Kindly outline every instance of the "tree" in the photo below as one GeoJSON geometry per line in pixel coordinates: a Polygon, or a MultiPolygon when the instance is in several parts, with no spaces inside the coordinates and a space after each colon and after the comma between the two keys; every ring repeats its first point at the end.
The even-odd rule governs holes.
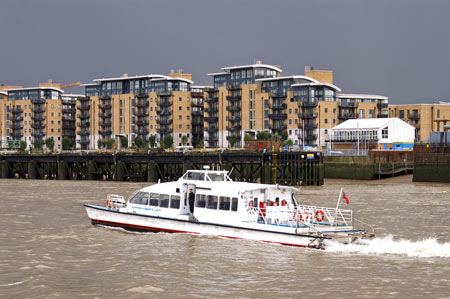
{"type": "Polygon", "coordinates": [[[252,140],[253,139],[251,135],[247,134],[246,133],[244,137],[244,141],[247,141],[245,142],[252,140]]]}
{"type": "Polygon", "coordinates": [[[65,136],[64,136],[61,142],[62,144],[63,150],[69,150],[71,145],[71,139],[69,137],[65,136]]]}
{"type": "Polygon", "coordinates": [[[181,138],[182,145],[185,146],[187,144],[188,138],[186,135],[183,135],[181,138]]]}
{"type": "Polygon", "coordinates": [[[204,143],[202,140],[199,144],[198,142],[197,148],[202,149],[206,148],[205,147],[204,143]]]}
{"type": "Polygon", "coordinates": [[[151,135],[149,138],[149,141],[150,145],[152,148],[155,147],[156,143],[156,137],[155,135],[151,135]]]}
{"type": "Polygon", "coordinates": [[[282,133],[281,139],[283,140],[287,140],[288,138],[288,134],[287,130],[283,130],[282,133]]]}
{"type": "Polygon", "coordinates": [[[54,148],[55,143],[53,137],[49,137],[51,138],[47,138],[45,141],[45,144],[48,150],[49,149],[52,153],[54,148]]]}
{"type": "Polygon", "coordinates": [[[101,149],[103,145],[103,143],[101,139],[98,139],[97,143],[98,149],[101,149]]]}
{"type": "Polygon", "coordinates": [[[107,147],[108,149],[112,149],[115,143],[115,139],[111,138],[108,138],[107,143],[107,147]]]}
{"type": "Polygon", "coordinates": [[[128,148],[128,139],[125,135],[124,137],[122,137],[120,141],[121,141],[121,147],[125,149],[128,148]]]}
{"type": "Polygon", "coordinates": [[[271,137],[272,140],[280,140],[280,136],[276,134],[272,134],[271,137]]]}
{"type": "Polygon", "coordinates": [[[171,148],[173,144],[173,137],[170,135],[166,135],[164,138],[164,142],[165,148],[171,148]]]}
{"type": "Polygon", "coordinates": [[[233,148],[237,141],[237,136],[236,134],[232,134],[229,138],[229,143],[231,148],[233,148]]]}
{"type": "Polygon", "coordinates": [[[27,145],[26,141],[22,140],[20,142],[20,151],[23,151],[21,152],[25,151],[25,150],[27,146],[27,145]]]}
{"type": "Polygon", "coordinates": [[[265,131],[260,131],[262,132],[258,132],[256,135],[256,139],[259,140],[268,140],[269,138],[269,133],[265,131]]]}
{"type": "Polygon", "coordinates": [[[41,143],[39,139],[35,140],[34,144],[34,148],[37,149],[41,149],[41,143]]]}
{"type": "Polygon", "coordinates": [[[135,136],[137,137],[134,137],[133,142],[135,147],[138,148],[142,148],[144,144],[144,143],[143,139],[139,136],[135,136]]]}

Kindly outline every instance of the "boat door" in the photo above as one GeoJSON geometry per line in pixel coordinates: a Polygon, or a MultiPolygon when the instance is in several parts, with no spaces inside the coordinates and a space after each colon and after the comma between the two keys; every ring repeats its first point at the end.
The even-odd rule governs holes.
{"type": "Polygon", "coordinates": [[[194,194],[196,193],[196,185],[194,184],[190,184],[184,183],[182,187],[182,199],[183,197],[181,208],[181,214],[189,214],[190,212],[189,205],[188,201],[189,189],[192,189],[194,194]]]}

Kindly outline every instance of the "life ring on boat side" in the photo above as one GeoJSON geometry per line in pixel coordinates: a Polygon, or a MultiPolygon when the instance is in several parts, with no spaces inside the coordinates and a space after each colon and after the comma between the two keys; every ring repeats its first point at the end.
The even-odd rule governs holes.
{"type": "Polygon", "coordinates": [[[325,217],[325,212],[324,214],[323,210],[318,210],[317,212],[316,210],[315,217],[318,222],[322,222],[325,217]]]}
{"type": "Polygon", "coordinates": [[[108,198],[106,201],[106,206],[109,208],[111,208],[111,205],[108,198]]]}
{"type": "Polygon", "coordinates": [[[281,204],[282,206],[286,206],[287,205],[287,201],[286,200],[282,200],[281,204]]]}
{"type": "Polygon", "coordinates": [[[248,203],[249,208],[253,208],[254,207],[254,203],[253,200],[250,200],[248,203]]]}

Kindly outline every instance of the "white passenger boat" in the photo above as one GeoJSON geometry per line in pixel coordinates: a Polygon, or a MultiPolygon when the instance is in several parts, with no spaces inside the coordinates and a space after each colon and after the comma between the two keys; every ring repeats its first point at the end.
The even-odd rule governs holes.
{"type": "Polygon", "coordinates": [[[206,170],[188,170],[178,181],[156,184],[136,191],[127,201],[120,195],[108,195],[105,207],[85,204],[86,211],[93,224],[121,227],[129,230],[173,232],[214,235],[228,238],[256,240],[266,242],[305,247],[323,248],[325,239],[334,239],[345,242],[350,242],[369,235],[366,231],[355,227],[352,210],[338,209],[341,194],[336,208],[303,205],[296,201],[294,195],[299,189],[286,186],[239,182],[233,182],[226,171],[206,170]],[[195,201],[192,214],[190,210],[189,190],[192,190],[191,201],[195,201]]]}

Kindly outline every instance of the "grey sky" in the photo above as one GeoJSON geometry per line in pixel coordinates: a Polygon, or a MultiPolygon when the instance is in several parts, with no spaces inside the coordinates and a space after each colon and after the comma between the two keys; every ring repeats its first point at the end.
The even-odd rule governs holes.
{"type": "Polygon", "coordinates": [[[181,68],[187,73],[192,73],[195,84],[213,84],[207,73],[220,71],[221,67],[252,63],[256,60],[283,67],[283,75],[303,74],[305,64],[320,69],[329,69],[335,71],[335,83],[346,93],[373,93],[388,96],[391,104],[418,103],[432,103],[440,100],[449,101],[450,58],[450,0],[301,0],[285,1],[241,0],[163,0],[159,1],[131,0],[80,0],[76,1],[54,0],[0,0],[0,84],[12,84],[30,87],[50,79],[63,84],[77,81],[88,82],[97,78],[119,76],[124,73],[135,75],[154,73],[167,74],[169,70],[181,68]]]}

